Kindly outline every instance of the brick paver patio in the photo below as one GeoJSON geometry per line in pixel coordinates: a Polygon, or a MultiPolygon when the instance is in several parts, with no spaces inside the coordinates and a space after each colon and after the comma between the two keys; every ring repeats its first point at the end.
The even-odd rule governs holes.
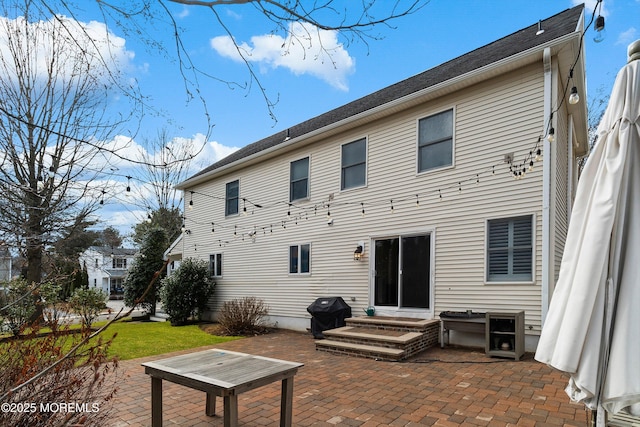
{"type": "MultiPolygon", "coordinates": [[[[317,352],[311,335],[287,331],[279,331],[268,335],[243,339],[221,344],[214,347],[304,363],[294,380],[293,425],[298,426],[456,426],[460,425],[495,426],[586,426],[589,414],[582,405],[570,403],[563,390],[567,381],[564,375],[535,361],[529,353],[520,362],[486,357],[484,352],[472,349],[448,348],[433,348],[406,362],[396,363],[362,359],[317,352]]],[[[164,358],[169,354],[122,362],[120,366],[124,374],[113,408],[110,427],[145,427],[150,425],[150,379],[139,364],[145,361],[164,358]]],[[[164,426],[223,426],[220,414],[212,418],[205,415],[205,393],[165,382],[163,389],[164,426]]],[[[279,426],[280,384],[274,383],[238,396],[240,426],[279,426]]],[[[222,401],[218,399],[218,410],[222,411],[222,401]]]]}

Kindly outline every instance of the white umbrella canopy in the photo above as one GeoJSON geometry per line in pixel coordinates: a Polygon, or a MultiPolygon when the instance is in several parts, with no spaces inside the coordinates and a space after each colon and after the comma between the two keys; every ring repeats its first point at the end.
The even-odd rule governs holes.
{"type": "Polygon", "coordinates": [[[538,360],[571,375],[566,391],[572,400],[582,402],[590,409],[603,408],[611,414],[622,412],[640,417],[640,60],[640,41],[629,46],[629,63],[618,73],[607,108],[597,130],[597,141],[587,161],[578,185],[559,276],[535,356],[538,360]]]}

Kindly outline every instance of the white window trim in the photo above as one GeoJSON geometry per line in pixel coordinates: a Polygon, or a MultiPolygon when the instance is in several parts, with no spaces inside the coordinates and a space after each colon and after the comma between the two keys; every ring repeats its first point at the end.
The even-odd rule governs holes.
{"type": "Polygon", "coordinates": [[[289,203],[298,202],[309,201],[311,198],[311,168],[312,158],[311,154],[289,161],[289,166],[289,203]],[[295,162],[306,158],[308,159],[308,164],[307,187],[307,197],[298,199],[291,200],[291,165],[295,162]]]}
{"type": "Polygon", "coordinates": [[[536,264],[537,242],[537,217],[536,213],[526,212],[524,213],[516,213],[515,214],[489,218],[485,219],[484,248],[484,265],[483,280],[485,285],[498,285],[502,286],[509,285],[531,285],[536,284],[537,268],[536,264]],[[489,221],[494,220],[507,219],[519,217],[523,217],[524,216],[532,216],[532,264],[531,280],[525,281],[488,281],[488,274],[489,266],[488,263],[488,245],[489,225],[489,221]]]}
{"type": "Polygon", "coordinates": [[[340,159],[338,172],[339,180],[338,191],[342,193],[356,190],[368,187],[369,158],[369,135],[364,135],[351,139],[347,142],[340,144],[340,159]],[[360,141],[360,140],[365,139],[365,181],[363,185],[355,187],[342,188],[342,168],[343,170],[342,154],[343,146],[360,141]]]}
{"type": "Polygon", "coordinates": [[[421,176],[423,175],[455,168],[456,164],[456,131],[457,109],[455,105],[454,105],[419,116],[415,120],[415,163],[414,170],[417,176],[421,176]],[[419,154],[420,150],[419,139],[419,126],[420,120],[442,113],[449,110],[452,110],[452,161],[451,165],[443,166],[422,171],[419,170],[419,154]]]}
{"type": "Polygon", "coordinates": [[[302,276],[310,276],[312,272],[312,244],[309,242],[305,242],[301,243],[292,243],[287,246],[287,265],[286,269],[289,276],[297,277],[302,276]],[[300,272],[301,266],[301,246],[309,245],[309,272],[300,272]],[[294,273],[290,272],[290,248],[295,246],[299,247],[298,248],[298,272],[294,273]]]}
{"type": "Polygon", "coordinates": [[[436,278],[436,259],[437,227],[423,227],[416,229],[404,229],[392,230],[388,233],[380,234],[376,234],[369,236],[369,256],[370,260],[369,265],[369,305],[374,305],[375,279],[375,241],[383,239],[409,237],[423,235],[430,235],[431,239],[430,248],[430,295],[431,307],[427,309],[423,308],[416,308],[380,306],[376,307],[376,311],[383,315],[387,315],[391,316],[400,314],[404,316],[433,318],[435,314],[435,308],[436,302],[435,298],[436,278]]]}
{"type": "Polygon", "coordinates": [[[225,192],[224,205],[224,217],[226,218],[230,218],[235,217],[240,215],[242,207],[241,206],[240,202],[242,199],[240,195],[241,195],[241,185],[239,177],[225,182],[224,185],[225,192]],[[238,183],[238,209],[237,213],[231,214],[227,214],[227,185],[237,181],[238,183]]]}
{"type": "MultiPolygon", "coordinates": [[[[210,253],[209,256],[209,265],[211,265],[211,256],[216,256],[220,255],[220,266],[223,271],[224,269],[222,268],[224,261],[224,257],[223,253],[219,252],[215,252],[217,253],[210,253]]],[[[220,272],[212,272],[210,269],[209,273],[210,273],[209,277],[216,278],[222,278],[224,273],[220,272]]],[[[215,267],[215,263],[214,261],[214,265],[215,267]]]]}

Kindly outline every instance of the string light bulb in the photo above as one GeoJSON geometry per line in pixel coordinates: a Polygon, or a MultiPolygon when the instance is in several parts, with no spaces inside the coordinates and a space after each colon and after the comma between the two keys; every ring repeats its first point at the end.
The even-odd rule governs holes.
{"type": "Polygon", "coordinates": [[[605,19],[603,16],[599,15],[596,19],[594,28],[596,32],[596,34],[593,39],[595,43],[599,43],[603,41],[605,37],[605,19]]]}
{"type": "Polygon", "coordinates": [[[573,105],[577,104],[579,102],[580,98],[576,86],[573,86],[570,93],[569,99],[569,103],[573,105]]]}
{"type": "Polygon", "coordinates": [[[555,142],[555,130],[552,126],[549,130],[547,137],[548,142],[552,143],[555,142]]]}
{"type": "Polygon", "coordinates": [[[540,161],[541,159],[541,150],[539,147],[536,151],[535,161],[540,161]]]}
{"type": "Polygon", "coordinates": [[[361,213],[363,219],[365,216],[365,212],[364,203],[361,203],[361,213]]]}
{"type": "Polygon", "coordinates": [[[416,194],[416,200],[415,204],[416,208],[419,208],[420,207],[419,200],[419,196],[420,195],[416,194]]]}

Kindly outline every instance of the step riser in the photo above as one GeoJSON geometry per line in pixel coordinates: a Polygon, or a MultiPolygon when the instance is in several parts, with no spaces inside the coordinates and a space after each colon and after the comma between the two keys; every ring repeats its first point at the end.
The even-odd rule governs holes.
{"type": "MultiPolygon", "coordinates": [[[[340,354],[373,359],[394,361],[403,360],[408,358],[429,348],[438,344],[439,336],[439,323],[436,321],[424,326],[421,336],[406,343],[386,342],[384,336],[374,339],[339,336],[331,335],[330,340],[348,344],[373,346],[392,349],[399,349],[404,350],[402,354],[398,356],[379,353],[358,348],[329,347],[322,345],[317,345],[315,349],[336,354],[340,354]]],[[[398,331],[396,328],[376,328],[367,323],[367,329],[382,329],[398,331]]],[[[416,328],[409,331],[402,330],[402,332],[416,332],[416,328]]],[[[347,325],[357,328],[357,325],[347,325]]]]}
{"type": "Polygon", "coordinates": [[[342,355],[346,355],[354,357],[366,358],[371,359],[386,361],[397,361],[402,360],[406,357],[403,356],[396,358],[388,355],[376,353],[353,349],[336,348],[326,347],[317,347],[316,350],[326,352],[333,354],[342,355]]]}

